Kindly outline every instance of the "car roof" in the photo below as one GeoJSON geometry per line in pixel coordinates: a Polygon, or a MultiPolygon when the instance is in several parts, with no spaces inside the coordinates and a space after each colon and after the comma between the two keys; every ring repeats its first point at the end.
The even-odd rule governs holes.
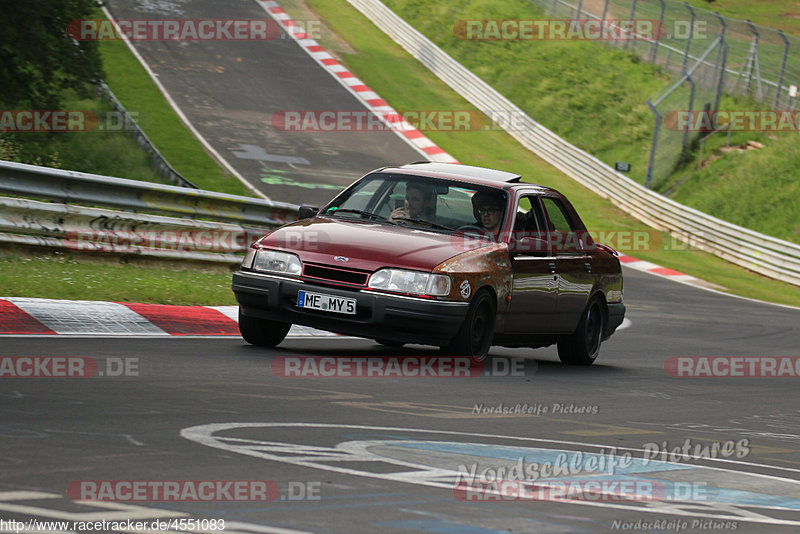
{"type": "Polygon", "coordinates": [[[447,163],[420,161],[396,167],[387,167],[378,170],[382,172],[397,172],[403,174],[417,174],[423,176],[465,180],[471,183],[486,185],[508,189],[518,186],[523,186],[536,188],[542,191],[555,191],[550,187],[525,182],[521,182],[521,175],[509,172],[494,169],[451,163],[447,163]]]}
{"type": "Polygon", "coordinates": [[[450,177],[459,177],[493,182],[512,183],[519,182],[522,177],[518,174],[492,169],[452,163],[426,162],[418,162],[410,163],[399,167],[399,169],[406,169],[416,172],[421,172],[441,174],[446,174],[450,177]]]}

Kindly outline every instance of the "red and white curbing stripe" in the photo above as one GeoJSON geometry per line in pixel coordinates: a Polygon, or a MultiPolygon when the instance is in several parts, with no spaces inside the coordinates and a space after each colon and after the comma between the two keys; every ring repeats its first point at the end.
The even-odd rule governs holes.
{"type": "Polygon", "coordinates": [[[371,111],[403,139],[431,161],[451,163],[458,163],[458,161],[442,149],[412,125],[403,119],[401,115],[375,92],[359,79],[307,34],[303,32],[299,25],[273,0],[257,0],[267,13],[280,24],[284,29],[320,66],[326,70],[359,100],[367,109],[371,111]]]}
{"type": "Polygon", "coordinates": [[[621,264],[636,270],[643,271],[680,282],[705,288],[710,284],[697,278],[666,267],[662,267],[653,263],[620,254],[618,258],[621,264]]]}
{"type": "MultiPolygon", "coordinates": [[[[128,336],[238,336],[238,306],[183,306],[148,304],[5,297],[0,299],[0,335],[39,335],[128,336]]],[[[341,337],[336,334],[294,325],[289,333],[288,338],[321,337],[341,337]]]]}
{"type": "Polygon", "coordinates": [[[688,274],[683,273],[667,267],[662,267],[648,261],[641,260],[620,254],[619,261],[621,264],[636,270],[641,271],[686,284],[706,289],[712,284],[688,274]]]}

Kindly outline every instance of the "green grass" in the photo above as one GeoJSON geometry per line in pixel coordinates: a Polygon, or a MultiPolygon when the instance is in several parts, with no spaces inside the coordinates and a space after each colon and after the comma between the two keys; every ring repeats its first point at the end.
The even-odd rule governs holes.
{"type": "MultiPolygon", "coordinates": [[[[338,36],[323,31],[320,41],[325,48],[342,59],[353,72],[397,110],[475,110],[469,105],[343,0],[305,0],[314,13],[306,11],[295,1],[283,1],[282,5],[296,20],[322,19],[338,36]]],[[[567,177],[523,148],[506,133],[495,131],[460,132],[430,131],[424,133],[463,163],[499,168],[520,173],[531,181],[554,187],[567,195],[576,207],[589,228],[596,231],[633,230],[648,231],[647,227],[567,177]]],[[[800,306],[800,289],[756,275],[703,252],[683,250],[676,247],[672,250],[635,250],[630,254],[716,283],[739,295],[800,306]]],[[[434,2],[427,2],[421,9],[434,19],[439,13],[434,2]]],[[[609,126],[601,130],[603,138],[608,133],[609,126]]],[[[670,238],[662,235],[663,243],[670,243],[670,238]]]]}
{"type": "Polygon", "coordinates": [[[231,291],[231,271],[227,266],[189,264],[185,262],[150,261],[139,258],[122,258],[118,256],[99,256],[4,247],[0,252],[0,297],[20,297],[155,303],[181,305],[234,305],[235,300],[231,291]]]}
{"type": "Polygon", "coordinates": [[[100,49],[106,73],[106,82],[123,105],[127,110],[138,114],[142,128],[161,153],[180,174],[202,189],[239,195],[252,196],[250,192],[235,176],[225,173],[217,163],[207,154],[199,142],[183,124],[153,82],[145,70],[123,42],[110,40],[100,42],[100,49]]]}
{"type": "MultiPolygon", "coordinates": [[[[89,131],[0,133],[0,159],[77,171],[155,182],[160,182],[161,178],[149,167],[149,157],[141,150],[128,132],[122,131],[103,131],[96,128],[89,131]]],[[[104,101],[99,98],[82,98],[72,91],[67,91],[62,98],[61,110],[92,112],[102,123],[111,111],[111,107],[104,101]]],[[[8,105],[1,109],[10,109],[8,105]]],[[[83,117],[91,117],[90,113],[83,117]]]]}
{"type": "Polygon", "coordinates": [[[720,0],[710,3],[704,0],[687,0],[693,6],[717,12],[723,16],[741,20],[749,19],[755,24],[782,30],[787,33],[800,36],[800,4],[795,0],[720,0]]]}

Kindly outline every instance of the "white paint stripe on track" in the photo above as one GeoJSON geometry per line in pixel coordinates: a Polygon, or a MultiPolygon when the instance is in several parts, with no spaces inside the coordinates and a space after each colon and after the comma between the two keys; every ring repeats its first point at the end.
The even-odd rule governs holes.
{"type": "Polygon", "coordinates": [[[169,334],[126,306],[111,302],[37,299],[30,298],[9,297],[2,299],[12,303],[58,334],[117,334],[128,335],[141,334],[169,336],[169,334]]]}
{"type": "Polygon", "coordinates": [[[183,124],[213,157],[221,165],[234,176],[252,192],[258,196],[270,201],[270,198],[250,183],[224,158],[213,147],[194,126],[180,108],[160,81],[157,75],[150,67],[138,51],[130,41],[124,32],[119,31],[115,20],[106,6],[102,6],[102,10],[118,31],[127,46],[143,67],[159,90],[180,119],[183,124]]]}

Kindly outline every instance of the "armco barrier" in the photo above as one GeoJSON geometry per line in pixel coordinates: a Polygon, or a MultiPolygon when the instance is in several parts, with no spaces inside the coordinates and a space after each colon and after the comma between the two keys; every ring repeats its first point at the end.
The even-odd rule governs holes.
{"type": "Polygon", "coordinates": [[[54,203],[49,203],[17,198],[0,197],[0,242],[46,246],[82,252],[104,252],[174,259],[186,259],[227,263],[238,263],[251,243],[269,228],[246,227],[236,224],[184,219],[54,203]]]}
{"type": "Polygon", "coordinates": [[[0,161],[0,192],[26,198],[0,197],[0,242],[51,247],[86,252],[105,252],[172,259],[238,263],[251,242],[268,230],[296,219],[298,207],[294,205],[206,191],[0,161]],[[95,206],[109,206],[126,211],[111,210],[95,206]],[[30,198],[44,199],[58,202],[39,202],[30,198]]]}
{"type": "Polygon", "coordinates": [[[272,226],[281,225],[296,219],[297,209],[295,205],[208,191],[70,171],[4,161],[0,161],[0,193],[18,196],[86,205],[104,206],[150,213],[185,216],[190,218],[240,222],[260,226],[272,226]]]}
{"type": "Polygon", "coordinates": [[[731,262],[766,276],[800,286],[800,246],[761,234],[716,218],[675,202],[643,187],[589,154],[570,144],[529,117],[520,109],[417,31],[378,0],[347,0],[378,27],[455,91],[489,117],[516,117],[512,129],[499,120],[500,126],[527,148],[566,174],[602,197],[608,198],[622,209],[655,228],[669,233],[676,238],[731,262]]]}

